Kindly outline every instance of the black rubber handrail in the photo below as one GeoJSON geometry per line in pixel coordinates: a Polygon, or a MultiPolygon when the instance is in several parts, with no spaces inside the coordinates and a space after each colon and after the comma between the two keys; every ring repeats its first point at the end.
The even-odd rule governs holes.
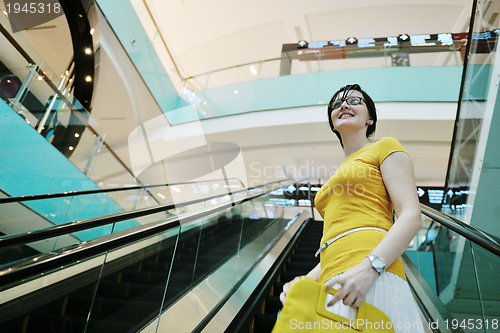
{"type": "MultiPolygon", "coordinates": [[[[31,195],[14,197],[10,197],[0,198],[0,204],[18,202],[49,199],[65,197],[104,193],[124,191],[131,190],[152,188],[166,186],[164,187],[171,186],[202,183],[202,181],[195,182],[188,182],[172,183],[152,185],[139,185],[126,187],[122,187],[109,189],[98,189],[92,190],[72,191],[64,192],[48,194],[31,195]]],[[[230,178],[226,180],[237,180],[243,185],[240,179],[236,178],[230,178]]],[[[226,179],[217,179],[215,180],[209,180],[212,181],[220,181],[226,179]]]]}
{"type": "MultiPolygon", "coordinates": [[[[178,203],[173,203],[151,207],[144,208],[131,211],[111,214],[67,223],[10,235],[0,237],[0,248],[18,245],[22,245],[28,243],[85,230],[114,223],[149,215],[165,211],[178,207],[182,207],[226,196],[229,193],[224,193],[215,195],[186,201],[178,203]]],[[[231,192],[232,195],[256,190],[262,187],[265,187],[284,182],[294,182],[290,179],[271,183],[247,189],[231,192]]]]}
{"type": "Polygon", "coordinates": [[[423,204],[421,204],[421,212],[435,221],[451,229],[465,238],[474,242],[490,252],[494,253],[495,255],[500,256],[500,242],[497,238],[467,224],[461,221],[423,204]]]}
{"type": "MultiPolygon", "coordinates": [[[[89,259],[98,254],[113,250],[119,247],[177,227],[184,223],[199,219],[219,211],[227,209],[244,202],[249,201],[273,191],[275,189],[271,189],[256,194],[250,195],[241,200],[234,200],[218,206],[209,207],[197,212],[188,213],[162,221],[150,223],[116,233],[108,235],[73,245],[48,253],[22,260],[13,264],[5,265],[0,268],[0,289],[10,284],[54,269],[58,269],[67,265],[83,260],[89,259]]],[[[280,183],[284,181],[280,181],[264,185],[258,187],[280,183]]]]}

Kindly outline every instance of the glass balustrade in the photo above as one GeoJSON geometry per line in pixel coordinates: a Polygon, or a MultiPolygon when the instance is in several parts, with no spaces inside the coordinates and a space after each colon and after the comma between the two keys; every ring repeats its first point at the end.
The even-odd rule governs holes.
{"type": "MultiPolygon", "coordinates": [[[[274,245],[295,220],[286,218],[295,207],[282,205],[283,201],[270,199],[285,198],[275,191],[224,210],[220,210],[198,219],[192,220],[189,213],[179,214],[180,227],[175,227],[80,262],[18,282],[32,287],[15,290],[4,286],[0,293],[4,303],[13,300],[18,308],[29,303],[30,310],[15,313],[14,308],[8,313],[1,311],[0,324],[4,332],[17,332],[20,327],[25,327],[28,333],[47,326],[59,331],[70,327],[74,330],[92,332],[108,329],[115,330],[119,327],[122,332],[135,331],[155,321],[162,311],[169,311],[175,308],[180,298],[209,279],[211,298],[214,307],[243,280],[253,267],[274,245]]],[[[169,325],[168,320],[161,318],[160,326],[169,325]]],[[[58,249],[53,253],[63,252],[67,249],[58,249]]],[[[168,224],[173,217],[163,220],[168,224]]],[[[112,240],[112,234],[105,239],[112,240]]]]}
{"type": "MultiPolygon", "coordinates": [[[[302,48],[292,44],[286,44],[291,50],[282,53],[280,57],[260,60],[243,64],[230,64],[224,68],[213,69],[184,79],[182,86],[196,91],[249,81],[286,75],[292,75],[312,73],[316,72],[387,67],[425,67],[462,66],[464,52],[468,33],[443,34],[437,33],[433,35],[407,36],[409,40],[402,40],[402,36],[397,37],[378,38],[371,43],[365,45],[360,43],[350,44],[344,42],[343,46],[326,44],[312,43],[302,48]],[[387,45],[390,38],[397,40],[391,45],[387,45]]],[[[162,44],[154,47],[161,48],[162,44]]],[[[497,38],[495,32],[493,37],[497,38]]]]}
{"type": "Polygon", "coordinates": [[[34,200],[6,203],[0,203],[0,232],[6,235],[10,235],[97,217],[162,205],[173,205],[168,210],[87,230],[32,243],[27,246],[4,250],[0,250],[0,253],[11,253],[2,257],[4,263],[39,253],[45,253],[117,232],[182,214],[195,212],[210,207],[215,207],[233,200],[242,200],[248,195],[239,179],[229,179],[176,184],[169,186],[155,186],[148,188],[137,188],[123,189],[119,191],[34,200]],[[183,203],[218,195],[225,195],[219,198],[212,198],[187,205],[183,203]]]}
{"type": "MultiPolygon", "coordinates": [[[[475,161],[483,124],[488,113],[488,109],[492,108],[495,102],[497,94],[495,87],[490,87],[493,67],[496,58],[498,30],[491,32],[492,24],[485,18],[492,12],[498,10],[500,4],[496,1],[486,3],[478,1],[474,19],[473,36],[466,69],[466,75],[463,85],[458,116],[456,122],[454,144],[446,181],[450,192],[445,198],[444,212],[462,220],[467,223],[464,216],[467,205],[475,161]]],[[[472,210],[472,203],[468,208],[472,210]]]]}
{"type": "Polygon", "coordinates": [[[428,226],[426,234],[417,235],[412,244],[416,245],[405,252],[420,273],[418,284],[416,291],[419,297],[425,299],[435,299],[433,306],[437,309],[441,307],[440,318],[435,318],[434,326],[439,324],[439,328],[467,332],[493,332],[500,329],[500,314],[498,284],[496,277],[500,275],[500,258],[487,250],[435,221],[431,221],[428,217],[423,216],[423,219],[428,226]],[[428,286],[426,294],[422,286],[428,286]]]}

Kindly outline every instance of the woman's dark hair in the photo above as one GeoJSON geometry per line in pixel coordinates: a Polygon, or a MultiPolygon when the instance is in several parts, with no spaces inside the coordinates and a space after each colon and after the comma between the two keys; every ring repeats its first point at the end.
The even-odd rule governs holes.
{"type": "Polygon", "coordinates": [[[328,105],[327,113],[328,117],[329,124],[332,131],[336,134],[340,141],[341,146],[343,147],[342,139],[340,133],[334,128],[332,119],[331,114],[333,111],[332,105],[338,98],[341,94],[341,99],[343,100],[347,98],[350,91],[354,90],[359,92],[363,95],[363,99],[367,107],[369,114],[371,120],[373,120],[373,124],[368,126],[366,133],[367,138],[374,133],[376,128],[377,116],[375,104],[371,98],[366,92],[362,90],[359,84],[353,84],[351,85],[347,85],[341,88],[336,92],[335,92],[328,105]]]}

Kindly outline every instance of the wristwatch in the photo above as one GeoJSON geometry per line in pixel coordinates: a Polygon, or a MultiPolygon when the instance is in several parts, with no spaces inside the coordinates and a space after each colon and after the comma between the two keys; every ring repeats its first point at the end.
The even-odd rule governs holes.
{"type": "Polygon", "coordinates": [[[371,263],[372,268],[380,274],[384,272],[386,267],[384,261],[381,257],[376,256],[372,254],[370,254],[365,257],[368,258],[371,263]]]}

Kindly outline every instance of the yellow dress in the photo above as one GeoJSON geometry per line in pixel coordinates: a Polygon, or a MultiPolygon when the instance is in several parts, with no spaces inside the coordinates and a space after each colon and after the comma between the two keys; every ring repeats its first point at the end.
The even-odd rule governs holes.
{"type": "MultiPolygon", "coordinates": [[[[407,152],[395,138],[385,137],[378,141],[363,147],[348,157],[339,167],[333,176],[324,184],[315,197],[315,206],[324,220],[324,229],[321,244],[349,230],[361,227],[375,227],[388,231],[393,223],[393,206],[383,181],[380,170],[380,166],[386,157],[395,152],[407,152]]],[[[321,267],[320,282],[324,283],[332,277],[341,273],[355,266],[376,247],[385,235],[384,231],[370,230],[364,230],[351,233],[337,240],[322,251],[320,259],[321,267]]],[[[401,259],[399,258],[386,270],[406,279],[401,259]]]]}

